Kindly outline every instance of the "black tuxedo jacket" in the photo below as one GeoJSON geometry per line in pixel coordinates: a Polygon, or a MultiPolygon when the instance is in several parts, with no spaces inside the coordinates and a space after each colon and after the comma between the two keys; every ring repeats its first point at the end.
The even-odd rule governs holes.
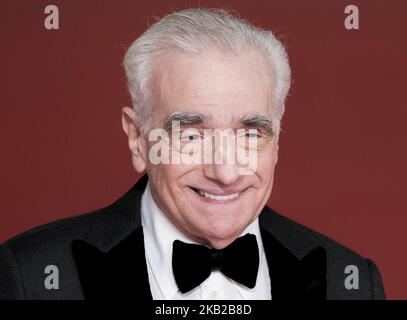
{"type": "MultiPolygon", "coordinates": [[[[148,179],[144,177],[123,196],[111,205],[87,214],[51,223],[34,229],[12,239],[0,246],[0,299],[131,299],[135,301],[152,299],[148,278],[140,213],[141,197],[148,179]],[[54,287],[46,286],[47,277],[52,275],[54,287]],[[50,272],[46,267],[50,265],[56,266],[58,272],[50,272]]],[[[260,228],[270,272],[272,299],[384,299],[384,291],[379,271],[371,260],[366,259],[337,243],[301,225],[286,218],[266,207],[260,215],[260,228]],[[351,274],[345,273],[346,266],[356,266],[359,274],[352,273],[352,289],[345,285],[345,280],[351,274]]]]}

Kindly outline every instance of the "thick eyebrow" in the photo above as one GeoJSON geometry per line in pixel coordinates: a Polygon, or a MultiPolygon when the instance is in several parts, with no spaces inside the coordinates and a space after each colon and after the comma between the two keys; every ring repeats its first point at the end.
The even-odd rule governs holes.
{"type": "Polygon", "coordinates": [[[264,129],[262,130],[266,131],[267,135],[272,136],[275,134],[273,127],[273,122],[267,116],[261,115],[253,115],[251,116],[246,116],[241,119],[241,122],[244,126],[251,127],[259,129],[264,129]]]}
{"type": "Polygon", "coordinates": [[[176,112],[172,114],[171,114],[165,122],[164,127],[165,130],[167,131],[171,130],[174,121],[179,122],[179,125],[182,126],[188,124],[200,124],[204,122],[208,117],[200,113],[196,112],[176,112]]]}

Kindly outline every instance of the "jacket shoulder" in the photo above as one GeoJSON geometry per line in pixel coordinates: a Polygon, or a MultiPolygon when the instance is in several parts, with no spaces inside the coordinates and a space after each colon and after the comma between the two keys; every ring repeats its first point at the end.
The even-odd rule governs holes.
{"type": "Polygon", "coordinates": [[[270,208],[267,208],[262,214],[260,218],[261,226],[272,233],[281,242],[288,246],[291,251],[295,252],[297,256],[301,257],[310,250],[316,247],[321,246],[335,254],[342,255],[349,255],[358,258],[363,258],[358,254],[350,249],[329,237],[320,233],[277,212],[270,208]]]}
{"type": "Polygon", "coordinates": [[[0,299],[76,299],[81,298],[81,289],[72,252],[72,240],[85,237],[93,225],[100,223],[109,212],[105,209],[99,209],[94,211],[68,218],[59,220],[34,228],[12,238],[0,245],[0,299]],[[71,283],[66,288],[59,290],[44,290],[44,281],[47,275],[47,266],[52,266],[58,268],[60,283],[71,283]]]}
{"type": "Polygon", "coordinates": [[[102,216],[107,214],[106,208],[103,208],[92,211],[67,218],[61,219],[38,226],[28,230],[6,241],[3,245],[11,248],[15,250],[22,248],[29,250],[34,250],[36,246],[42,247],[48,243],[56,244],[60,241],[64,241],[77,238],[85,235],[93,224],[98,222],[102,217],[102,216]]]}
{"type": "Polygon", "coordinates": [[[141,197],[148,179],[144,177],[117,200],[105,207],[83,214],[55,221],[32,229],[10,239],[0,246],[0,298],[27,299],[79,299],[83,297],[73,250],[73,240],[82,240],[104,252],[113,247],[129,234],[141,225],[140,212],[141,197]],[[58,267],[60,283],[64,283],[65,287],[60,290],[44,290],[44,278],[47,274],[46,270],[48,266],[58,267]]]}
{"type": "Polygon", "coordinates": [[[282,215],[270,208],[266,208],[260,217],[260,226],[275,236],[277,240],[301,260],[309,251],[321,246],[326,252],[327,275],[327,299],[384,299],[385,297],[382,281],[379,270],[373,261],[364,257],[353,250],[330,238],[312,229],[282,215]],[[346,285],[346,279],[350,279],[348,276],[353,274],[357,275],[358,284],[357,289],[346,285]]]}

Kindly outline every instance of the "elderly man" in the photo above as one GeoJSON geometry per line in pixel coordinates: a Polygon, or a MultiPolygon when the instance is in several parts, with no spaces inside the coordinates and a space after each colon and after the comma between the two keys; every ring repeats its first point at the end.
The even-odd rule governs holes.
{"type": "Polygon", "coordinates": [[[124,62],[134,108],[124,107],[122,114],[123,129],[127,135],[133,167],[145,176],[121,198],[109,206],[84,215],[57,222],[35,229],[6,242],[0,248],[0,298],[23,299],[81,299],[85,298],[196,299],[384,299],[384,292],[379,272],[375,264],[325,237],[280,215],[266,206],[272,189],[274,172],[278,157],[278,141],[285,100],[290,84],[290,70],[285,50],[271,32],[260,29],[221,10],[189,9],[168,15],[153,25],[130,46],[124,62]],[[58,272],[58,280],[52,279],[52,272],[58,272]]]}

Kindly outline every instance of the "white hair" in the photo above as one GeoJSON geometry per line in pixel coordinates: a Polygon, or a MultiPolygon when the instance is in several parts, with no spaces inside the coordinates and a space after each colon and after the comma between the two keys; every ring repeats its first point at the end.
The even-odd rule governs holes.
{"type": "Polygon", "coordinates": [[[179,50],[187,54],[202,54],[210,48],[217,48],[238,54],[244,51],[254,50],[262,54],[270,62],[275,80],[275,90],[273,98],[275,105],[275,131],[279,132],[280,124],[285,108],[285,100],[290,86],[291,78],[287,54],[281,42],[269,31],[254,26],[245,20],[236,17],[222,9],[200,9],[188,9],[169,14],[151,26],[138,38],[132,44],[127,51],[124,60],[124,65],[134,110],[138,116],[137,120],[139,129],[145,133],[150,130],[151,108],[153,101],[151,86],[151,82],[154,58],[164,54],[171,50],[179,50]]]}

